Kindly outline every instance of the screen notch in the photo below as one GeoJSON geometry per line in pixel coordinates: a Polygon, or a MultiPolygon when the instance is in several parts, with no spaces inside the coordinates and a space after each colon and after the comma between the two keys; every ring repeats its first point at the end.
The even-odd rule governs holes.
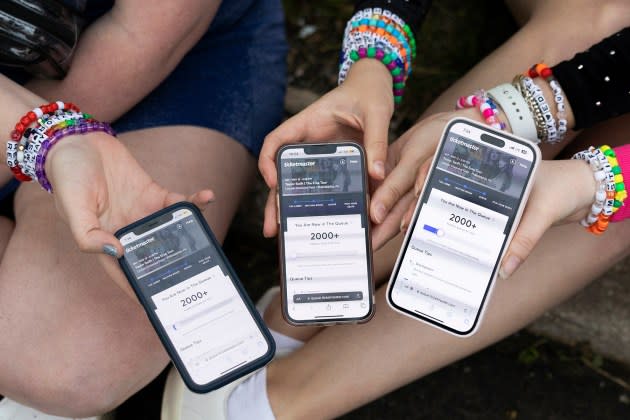
{"type": "Polygon", "coordinates": [[[337,149],[337,145],[333,144],[317,144],[315,145],[306,145],[303,149],[305,154],[310,155],[328,154],[332,154],[336,153],[337,149]]]}
{"type": "Polygon", "coordinates": [[[481,140],[487,143],[491,144],[500,148],[503,148],[505,145],[505,141],[496,137],[490,135],[485,133],[482,133],[480,137],[481,140]]]}
{"type": "Polygon", "coordinates": [[[137,227],[132,230],[133,233],[138,236],[143,234],[152,229],[160,225],[167,223],[173,219],[173,213],[169,212],[162,215],[148,222],[137,227]]]}

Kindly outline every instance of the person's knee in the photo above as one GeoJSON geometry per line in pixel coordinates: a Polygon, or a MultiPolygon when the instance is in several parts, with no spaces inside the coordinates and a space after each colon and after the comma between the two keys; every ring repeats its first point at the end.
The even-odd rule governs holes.
{"type": "Polygon", "coordinates": [[[46,377],[36,375],[30,376],[31,383],[19,393],[25,395],[26,404],[44,412],[61,416],[83,418],[103,414],[114,409],[130,396],[132,387],[129,386],[129,377],[125,378],[122,372],[98,364],[97,359],[92,363],[83,363],[70,360],[66,360],[58,366],[48,368],[46,377]]]}

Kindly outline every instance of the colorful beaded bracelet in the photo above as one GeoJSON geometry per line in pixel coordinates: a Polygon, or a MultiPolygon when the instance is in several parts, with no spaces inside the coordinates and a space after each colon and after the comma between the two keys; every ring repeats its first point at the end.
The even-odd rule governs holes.
{"type": "MultiPolygon", "coordinates": [[[[10,133],[10,139],[7,145],[7,151],[11,147],[15,146],[15,153],[22,151],[18,144],[22,141],[25,132],[29,128],[45,115],[51,115],[58,111],[68,110],[71,111],[79,112],[79,108],[75,105],[71,103],[66,103],[58,101],[42,105],[23,115],[10,133]]],[[[10,169],[13,173],[16,179],[27,182],[32,180],[32,178],[24,174],[19,166],[7,158],[7,163],[10,169]]]]}
{"type": "Polygon", "coordinates": [[[363,24],[380,27],[384,29],[392,35],[403,38],[406,37],[407,41],[411,48],[411,58],[416,58],[416,41],[410,26],[404,22],[401,18],[387,9],[375,8],[372,9],[368,8],[357,12],[347,23],[344,35],[348,34],[352,28],[355,28],[363,24]]]}
{"type": "Polygon", "coordinates": [[[554,77],[552,69],[543,63],[537,63],[528,70],[527,75],[533,79],[537,77],[540,77],[546,80],[553,92],[557,110],[556,116],[558,124],[557,137],[557,142],[563,141],[568,129],[567,117],[566,113],[565,96],[558,80],[554,77]]]}
{"type": "Polygon", "coordinates": [[[384,38],[396,45],[400,49],[401,55],[410,57],[410,61],[415,58],[416,54],[415,43],[415,39],[412,43],[413,38],[409,38],[407,34],[396,23],[389,19],[381,16],[374,15],[371,19],[366,18],[359,20],[351,21],[351,30],[345,34],[371,32],[384,38]]]}
{"type": "Polygon", "coordinates": [[[399,17],[390,11],[379,8],[369,8],[358,11],[348,22],[344,34],[338,81],[341,85],[345,80],[350,69],[355,62],[364,58],[373,58],[383,62],[392,75],[394,101],[397,105],[401,102],[407,78],[412,72],[411,61],[416,55],[416,42],[410,27],[399,17]]]}
{"type": "Polygon", "coordinates": [[[393,80],[393,89],[394,101],[396,104],[400,103],[404,94],[405,81],[405,77],[403,74],[403,67],[400,60],[393,52],[374,47],[365,48],[361,47],[356,51],[350,51],[349,55],[349,59],[353,63],[365,58],[373,58],[382,62],[391,73],[393,80]]]}
{"type": "Polygon", "coordinates": [[[615,151],[607,145],[604,145],[599,148],[606,157],[611,168],[612,176],[608,176],[615,182],[615,191],[613,196],[612,193],[610,199],[613,199],[613,214],[619,210],[628,196],[621,168],[617,159],[615,151]]]}
{"type": "Polygon", "coordinates": [[[483,90],[480,90],[472,95],[460,97],[456,104],[456,109],[460,109],[477,107],[484,118],[487,124],[496,129],[503,130],[506,128],[506,124],[498,119],[498,109],[495,103],[483,90]]]}
{"type": "MultiPolygon", "coordinates": [[[[630,173],[630,144],[617,147],[613,150],[615,156],[608,156],[606,149],[604,152],[607,156],[611,165],[617,165],[612,167],[612,170],[615,175],[621,175],[630,173]]],[[[628,190],[625,184],[623,177],[619,178],[624,183],[623,190],[615,192],[615,201],[614,205],[616,208],[614,213],[610,220],[613,222],[617,222],[630,219],[630,206],[627,201],[628,195],[628,190]]]]}
{"type": "Polygon", "coordinates": [[[115,137],[115,133],[109,124],[105,123],[84,121],[77,124],[66,127],[56,131],[51,137],[43,142],[35,160],[35,169],[36,177],[42,188],[52,194],[52,186],[47,178],[45,171],[45,163],[50,149],[66,136],[75,135],[83,135],[94,132],[104,132],[115,137]]]}
{"type": "Polygon", "coordinates": [[[589,165],[593,172],[594,179],[598,183],[594,202],[591,207],[588,214],[580,223],[583,226],[590,232],[597,235],[602,234],[607,228],[610,222],[611,216],[620,208],[627,196],[620,169],[612,169],[619,166],[616,161],[614,151],[608,146],[603,146],[599,148],[591,147],[587,150],[575,154],[572,158],[586,161],[589,165]]]}

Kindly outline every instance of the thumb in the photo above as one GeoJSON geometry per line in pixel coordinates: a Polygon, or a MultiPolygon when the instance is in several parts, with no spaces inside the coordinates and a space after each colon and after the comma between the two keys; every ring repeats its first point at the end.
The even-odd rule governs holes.
{"type": "Polygon", "coordinates": [[[366,156],[368,167],[368,172],[373,179],[382,181],[385,177],[385,163],[387,158],[388,140],[388,136],[391,113],[381,107],[371,107],[365,114],[364,144],[366,151],[366,156]]]}
{"type": "Polygon", "coordinates": [[[504,257],[499,272],[499,276],[504,279],[509,278],[530,254],[543,235],[551,225],[549,221],[536,212],[529,212],[527,208],[504,257]]]}
{"type": "Polygon", "coordinates": [[[68,211],[67,218],[72,234],[79,248],[82,252],[95,253],[103,253],[116,258],[123,256],[123,248],[118,239],[112,234],[102,229],[95,212],[85,208],[75,207],[68,211]]]}

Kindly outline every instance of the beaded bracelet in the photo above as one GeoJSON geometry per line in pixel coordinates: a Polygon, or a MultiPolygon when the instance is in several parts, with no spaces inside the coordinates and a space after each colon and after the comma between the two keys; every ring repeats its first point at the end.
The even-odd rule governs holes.
{"type": "Polygon", "coordinates": [[[546,80],[553,92],[558,114],[556,114],[558,124],[557,143],[563,140],[567,132],[568,127],[565,102],[565,97],[562,89],[557,79],[553,75],[552,69],[543,63],[539,63],[529,68],[528,73],[529,77],[533,78],[540,77],[546,80]]]}
{"type": "Polygon", "coordinates": [[[606,157],[611,168],[612,176],[608,176],[615,182],[615,195],[610,197],[613,201],[613,214],[619,210],[628,196],[628,193],[626,189],[623,175],[615,151],[607,145],[604,145],[599,148],[606,157]]]}
{"type": "Polygon", "coordinates": [[[553,144],[557,142],[557,128],[555,123],[555,119],[551,111],[551,109],[542,91],[530,77],[525,77],[521,79],[523,88],[527,91],[526,100],[530,102],[532,107],[537,109],[543,114],[547,136],[540,140],[553,144]]]}
{"type": "Polygon", "coordinates": [[[11,169],[16,174],[19,172],[30,181],[34,178],[34,160],[42,141],[46,139],[56,127],[78,118],[83,118],[84,115],[73,111],[56,110],[54,114],[50,115],[46,114],[37,120],[37,126],[34,128],[29,127],[25,129],[22,137],[19,142],[15,142],[11,141],[7,143],[7,163],[11,169]]]}
{"type": "Polygon", "coordinates": [[[365,48],[361,47],[356,51],[350,51],[348,60],[342,65],[342,69],[340,71],[340,84],[345,80],[345,76],[354,62],[364,58],[373,58],[382,62],[391,73],[393,80],[393,89],[394,101],[396,104],[400,103],[404,94],[405,79],[400,61],[393,52],[374,47],[365,48]]]}
{"type": "Polygon", "coordinates": [[[7,164],[18,180],[28,182],[36,179],[45,190],[52,193],[52,187],[46,176],[44,167],[48,151],[60,140],[68,135],[85,134],[91,132],[100,131],[115,135],[111,127],[107,124],[94,121],[90,115],[81,113],[78,107],[71,103],[64,103],[59,101],[38,107],[23,116],[17,124],[11,134],[11,139],[7,143],[7,164]]]}
{"type": "Polygon", "coordinates": [[[31,177],[23,173],[17,161],[17,156],[24,151],[26,139],[24,137],[25,131],[42,118],[65,110],[79,112],[79,108],[73,104],[59,101],[43,105],[36,108],[22,116],[10,134],[10,139],[7,143],[7,164],[17,180],[26,182],[31,181],[31,177]],[[15,160],[10,158],[15,156],[15,160]]]}
{"type": "MultiPolygon", "coordinates": [[[[630,171],[630,144],[617,147],[613,151],[615,156],[609,156],[609,153],[605,149],[604,152],[608,156],[610,165],[617,165],[612,167],[612,170],[615,175],[622,175],[625,170],[626,176],[630,171]]],[[[628,193],[623,176],[617,179],[624,183],[622,191],[616,191],[614,207],[615,205],[614,213],[610,220],[612,222],[617,222],[630,219],[630,206],[627,201],[628,193]]]]}
{"type": "Polygon", "coordinates": [[[411,29],[400,17],[388,10],[379,8],[368,8],[357,12],[348,22],[344,34],[345,39],[351,31],[362,26],[374,27],[380,34],[387,32],[398,39],[403,43],[407,44],[410,55],[413,60],[416,56],[416,43],[415,38],[411,29]]]}
{"type": "Polygon", "coordinates": [[[607,228],[610,222],[610,218],[621,206],[627,195],[621,174],[619,169],[612,169],[615,167],[620,168],[616,162],[614,151],[608,146],[603,146],[599,148],[591,147],[587,150],[575,154],[572,158],[586,161],[589,165],[593,172],[593,176],[598,184],[595,195],[595,200],[590,209],[588,215],[579,223],[583,226],[590,232],[597,235],[602,234],[607,228]]]}
{"type": "Polygon", "coordinates": [[[53,146],[66,136],[75,135],[82,135],[94,132],[104,132],[112,136],[116,135],[114,131],[108,123],[92,122],[85,121],[75,125],[72,125],[57,131],[48,139],[43,142],[35,160],[35,169],[36,177],[42,188],[52,194],[52,186],[47,178],[45,171],[45,165],[48,153],[53,146]]]}
{"type": "Polygon", "coordinates": [[[513,79],[512,84],[519,92],[523,97],[529,110],[532,115],[534,119],[537,134],[536,135],[539,143],[540,142],[548,137],[548,131],[544,116],[541,110],[533,103],[533,99],[531,95],[528,91],[523,88],[521,81],[526,76],[518,75],[513,79]]]}
{"type": "Polygon", "coordinates": [[[399,104],[402,99],[407,78],[412,73],[411,61],[416,55],[416,42],[410,27],[397,15],[385,9],[377,8],[369,8],[358,11],[348,22],[345,29],[340,64],[338,83],[342,85],[350,69],[355,62],[364,58],[373,58],[382,62],[389,70],[393,79],[393,94],[395,104],[399,104]]]}
{"type": "Polygon", "coordinates": [[[503,130],[506,128],[506,124],[499,120],[497,107],[493,100],[482,89],[472,95],[460,97],[456,104],[456,109],[470,108],[474,107],[478,107],[487,124],[496,129],[503,130]]]}

